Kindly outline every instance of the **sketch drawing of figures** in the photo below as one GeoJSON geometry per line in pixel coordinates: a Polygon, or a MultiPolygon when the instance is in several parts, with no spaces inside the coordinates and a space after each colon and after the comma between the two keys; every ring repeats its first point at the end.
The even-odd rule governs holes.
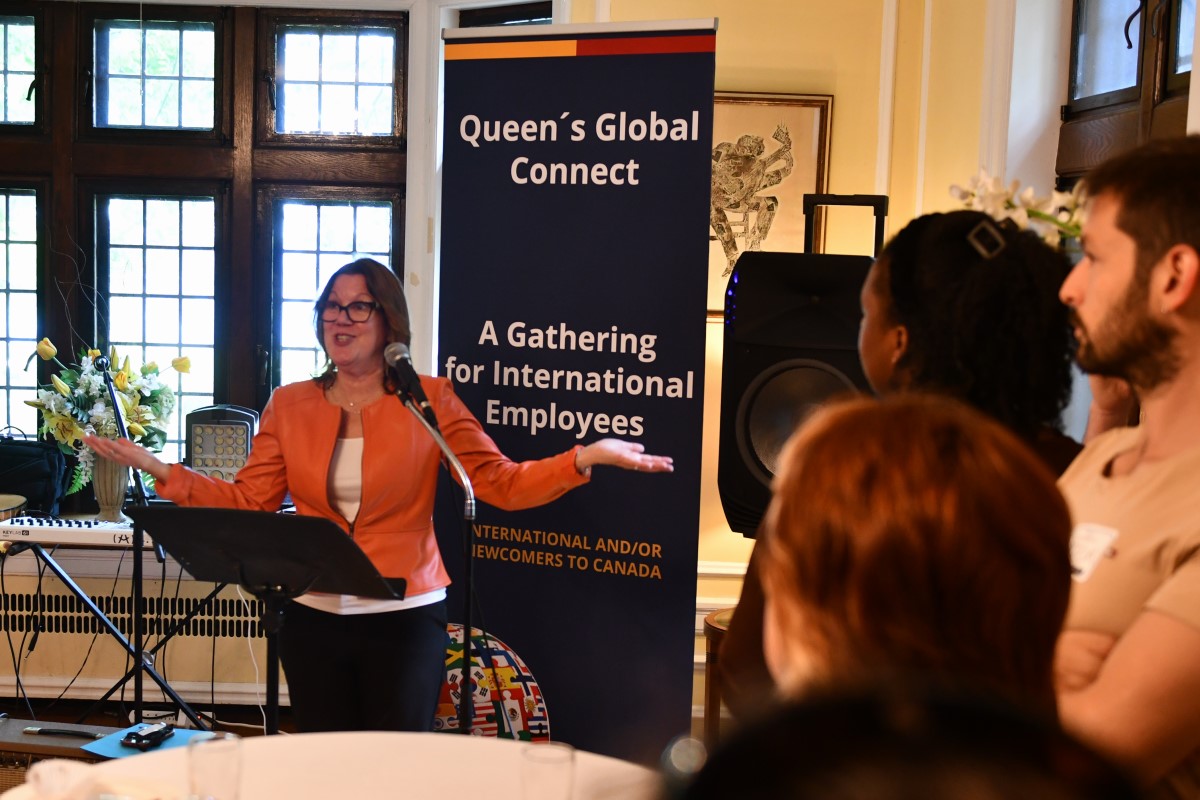
{"type": "Polygon", "coordinates": [[[765,156],[765,145],[762,136],[747,134],[739,137],[736,143],[722,142],[712,150],[711,204],[710,221],[714,236],[722,245],[727,261],[723,276],[730,275],[739,254],[737,237],[744,239],[744,251],[759,250],[768,233],[779,205],[778,196],[758,194],[782,182],[793,170],[792,140],[785,124],[780,123],[772,136],[781,147],[765,156]]]}

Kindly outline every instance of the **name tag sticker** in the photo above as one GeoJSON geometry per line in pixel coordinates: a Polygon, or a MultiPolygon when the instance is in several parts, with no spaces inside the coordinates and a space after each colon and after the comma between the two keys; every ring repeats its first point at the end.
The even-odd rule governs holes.
{"type": "Polygon", "coordinates": [[[1099,563],[1109,552],[1118,535],[1118,529],[1094,523],[1079,523],[1073,529],[1070,542],[1070,554],[1073,581],[1083,582],[1088,580],[1099,563]]]}

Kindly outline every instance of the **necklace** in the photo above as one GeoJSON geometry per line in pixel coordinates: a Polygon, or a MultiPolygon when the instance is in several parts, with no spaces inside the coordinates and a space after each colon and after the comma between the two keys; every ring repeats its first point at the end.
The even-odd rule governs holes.
{"type": "Polygon", "coordinates": [[[344,389],[335,384],[331,391],[326,394],[331,402],[346,410],[356,413],[361,413],[361,408],[366,405],[376,400],[382,395],[382,391],[372,391],[370,394],[352,398],[348,396],[344,389]]]}

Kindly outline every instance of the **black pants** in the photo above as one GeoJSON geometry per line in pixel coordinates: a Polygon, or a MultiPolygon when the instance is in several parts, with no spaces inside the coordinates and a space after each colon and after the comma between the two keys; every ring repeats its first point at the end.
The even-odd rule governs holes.
{"type": "Polygon", "coordinates": [[[447,611],[444,601],[408,610],[376,614],[336,615],[289,602],[279,640],[280,659],[285,673],[294,720],[300,732],[358,730],[431,731],[445,674],[447,611]]]}

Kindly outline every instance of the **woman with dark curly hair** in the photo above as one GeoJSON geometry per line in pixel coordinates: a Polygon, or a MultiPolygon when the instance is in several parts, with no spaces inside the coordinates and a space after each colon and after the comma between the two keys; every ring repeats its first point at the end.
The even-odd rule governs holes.
{"type": "MultiPolygon", "coordinates": [[[[1072,266],[1063,254],[1045,244],[1037,235],[973,210],[930,214],[914,219],[888,242],[868,274],[861,293],[862,317],[858,345],[863,371],[876,394],[915,391],[951,396],[987,414],[1023,439],[1056,475],[1062,472],[1082,447],[1059,431],[1060,417],[1070,397],[1073,345],[1066,307],[1058,300],[1058,290],[1072,266]]],[[[758,547],[751,556],[734,620],[722,643],[719,658],[726,702],[739,718],[756,714],[772,703],[774,686],[762,656],[763,595],[758,576],[758,547]]]]}
{"type": "Polygon", "coordinates": [[[898,233],[886,246],[865,280],[862,295],[863,316],[859,339],[860,358],[868,381],[878,394],[914,389],[952,396],[991,416],[1027,441],[1056,473],[1063,471],[1080,447],[1058,431],[1061,414],[1070,398],[1072,345],[1067,308],[1057,299],[1057,291],[1071,267],[1067,258],[1035,235],[972,210],[920,216],[898,233]]]}

